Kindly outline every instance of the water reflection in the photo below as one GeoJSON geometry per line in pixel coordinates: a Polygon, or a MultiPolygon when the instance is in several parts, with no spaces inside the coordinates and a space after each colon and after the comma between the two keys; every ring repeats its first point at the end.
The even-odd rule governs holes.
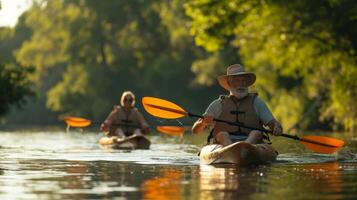
{"type": "Polygon", "coordinates": [[[295,168],[295,171],[308,179],[304,180],[313,188],[307,188],[307,190],[317,191],[318,193],[329,194],[333,194],[334,199],[341,199],[344,197],[339,194],[342,190],[343,181],[341,177],[340,171],[341,167],[338,163],[334,162],[330,163],[319,163],[302,165],[295,168]]]}
{"type": "Polygon", "coordinates": [[[155,177],[144,182],[141,187],[141,191],[143,192],[144,199],[149,199],[164,200],[169,199],[173,200],[177,200],[181,199],[182,196],[181,191],[181,185],[182,171],[178,170],[179,169],[167,168],[163,170],[165,171],[163,171],[161,176],[155,177]]]}
{"type": "Polygon", "coordinates": [[[200,199],[208,200],[213,199],[236,199],[249,196],[257,192],[262,192],[264,191],[267,173],[269,170],[269,166],[259,166],[246,168],[240,167],[233,165],[224,165],[216,166],[200,165],[200,199]]]}
{"type": "MultiPolygon", "coordinates": [[[[199,165],[196,150],[199,146],[179,144],[174,141],[154,137],[152,149],[145,151],[109,151],[101,150],[97,144],[98,135],[79,135],[55,133],[5,133],[0,138],[0,192],[0,199],[165,199],[200,199],[204,200],[217,199],[292,199],[355,199],[356,194],[357,168],[356,159],[345,159],[341,162],[332,155],[325,155],[310,153],[283,153],[278,157],[279,162],[269,165],[242,168],[232,165],[223,165],[213,166],[199,165]]],[[[352,152],[356,152],[355,145],[351,145],[352,152]]]]}
{"type": "Polygon", "coordinates": [[[66,176],[63,177],[63,181],[60,181],[59,184],[60,188],[62,188],[59,193],[70,195],[74,195],[76,198],[81,199],[88,198],[88,193],[87,195],[85,189],[91,187],[90,185],[91,177],[89,171],[89,167],[87,163],[80,162],[76,161],[70,161],[65,165],[63,170],[66,172],[66,176]]]}

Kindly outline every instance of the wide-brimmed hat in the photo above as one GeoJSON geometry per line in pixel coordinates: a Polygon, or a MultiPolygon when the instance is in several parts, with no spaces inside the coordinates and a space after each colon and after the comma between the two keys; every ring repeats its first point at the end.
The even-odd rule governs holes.
{"type": "Polygon", "coordinates": [[[247,78],[248,86],[253,85],[256,79],[256,75],[252,72],[247,72],[245,71],[243,66],[239,64],[233,64],[227,68],[227,73],[228,74],[219,76],[217,79],[220,85],[227,90],[230,90],[231,87],[229,86],[228,81],[228,77],[235,76],[243,76],[247,78]]]}

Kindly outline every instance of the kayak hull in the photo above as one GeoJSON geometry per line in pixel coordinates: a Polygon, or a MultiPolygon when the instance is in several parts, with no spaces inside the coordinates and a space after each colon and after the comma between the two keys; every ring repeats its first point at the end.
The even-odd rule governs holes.
{"type": "Polygon", "coordinates": [[[230,145],[224,147],[218,144],[213,144],[203,147],[200,153],[200,164],[221,164],[226,163],[240,165],[253,165],[264,164],[272,162],[276,160],[277,153],[270,145],[266,144],[260,144],[254,145],[249,143],[243,142],[237,142],[230,145]]]}
{"type": "Polygon", "coordinates": [[[145,136],[139,135],[131,135],[133,136],[123,137],[109,137],[105,136],[100,139],[99,142],[100,145],[105,148],[116,149],[149,149],[151,144],[151,143],[145,136]]]}

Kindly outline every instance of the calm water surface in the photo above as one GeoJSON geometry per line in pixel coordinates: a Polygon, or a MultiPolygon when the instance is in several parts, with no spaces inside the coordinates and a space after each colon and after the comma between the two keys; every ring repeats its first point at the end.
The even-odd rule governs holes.
{"type": "Polygon", "coordinates": [[[306,150],[297,142],[282,138],[273,139],[274,146],[280,153],[278,160],[275,164],[250,167],[239,167],[231,165],[210,166],[200,165],[197,153],[201,147],[205,138],[201,136],[186,136],[181,138],[158,135],[151,136],[152,143],[151,150],[140,150],[130,151],[102,149],[97,143],[101,135],[94,132],[80,132],[72,131],[68,133],[61,131],[15,131],[10,132],[0,132],[0,199],[202,199],[206,200],[217,199],[357,199],[357,138],[350,137],[343,138],[352,154],[340,155],[325,155],[312,153],[306,150]]]}

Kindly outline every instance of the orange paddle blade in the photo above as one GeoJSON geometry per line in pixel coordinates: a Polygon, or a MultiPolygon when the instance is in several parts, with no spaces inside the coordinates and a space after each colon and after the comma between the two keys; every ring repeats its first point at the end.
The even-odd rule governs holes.
{"type": "Polygon", "coordinates": [[[169,134],[167,135],[179,136],[183,135],[183,134],[185,130],[185,128],[184,127],[174,126],[157,126],[156,130],[162,133],[169,134]]]}
{"type": "Polygon", "coordinates": [[[334,153],[344,146],[344,141],[333,138],[321,136],[315,136],[311,135],[309,136],[305,136],[302,138],[300,140],[305,147],[311,150],[319,153],[330,154],[334,153]]]}
{"type": "Polygon", "coordinates": [[[65,121],[68,126],[80,128],[86,127],[91,125],[92,122],[89,120],[84,118],[74,117],[67,117],[66,116],[65,121]]]}
{"type": "Polygon", "coordinates": [[[175,119],[187,116],[188,113],[182,108],[174,103],[173,103],[169,101],[158,98],[152,97],[143,97],[142,99],[142,103],[144,107],[145,110],[150,114],[156,117],[158,117],[168,119],[175,119]]]}

